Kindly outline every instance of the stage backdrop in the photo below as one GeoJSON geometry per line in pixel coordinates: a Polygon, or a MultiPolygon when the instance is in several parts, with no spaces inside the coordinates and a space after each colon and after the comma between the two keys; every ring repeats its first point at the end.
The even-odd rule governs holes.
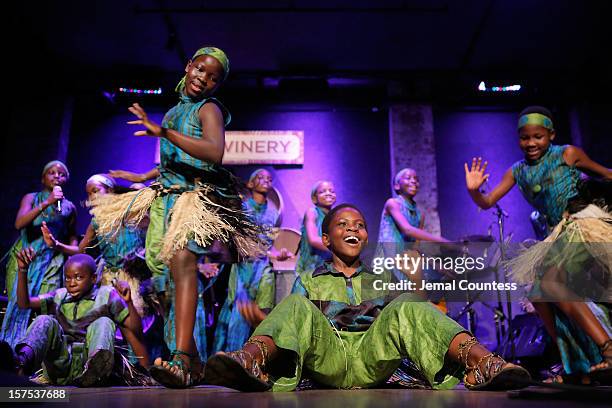
{"type": "MultiPolygon", "coordinates": [[[[299,229],[304,212],[311,205],[310,192],[312,186],[317,180],[328,179],[334,182],[337,190],[338,202],[351,202],[362,208],[369,224],[371,239],[377,239],[380,212],[385,201],[390,195],[388,128],[388,113],[383,110],[375,112],[368,110],[344,109],[340,106],[292,106],[274,106],[257,111],[250,109],[232,109],[233,120],[227,130],[299,130],[304,132],[304,165],[265,165],[275,176],[275,186],[283,196],[285,207],[283,215],[283,226],[299,229]]],[[[132,136],[134,129],[125,123],[132,118],[129,113],[113,112],[97,112],[89,107],[76,108],[69,152],[69,162],[74,176],[67,190],[70,198],[80,202],[85,199],[84,185],[87,178],[97,172],[106,172],[110,169],[125,169],[142,173],[154,166],[156,142],[154,138],[132,136]]],[[[260,165],[229,166],[239,176],[245,179],[260,165]]],[[[89,219],[86,210],[81,208],[79,216],[79,231],[84,231],[89,219]]],[[[162,111],[149,109],[149,115],[159,122],[163,115],[162,111]]]]}
{"type": "MultiPolygon", "coordinates": [[[[388,119],[387,112],[382,110],[374,112],[367,110],[344,109],[340,106],[316,105],[273,106],[267,110],[256,111],[248,110],[233,110],[234,120],[228,129],[233,130],[302,130],[304,134],[304,166],[263,166],[272,170],[275,175],[275,185],[282,195],[285,203],[283,218],[283,226],[299,229],[305,210],[312,205],[310,198],[311,187],[316,181],[327,179],[334,182],[337,193],[337,203],[349,202],[357,205],[362,209],[367,220],[371,240],[377,240],[381,209],[385,201],[390,195],[388,127],[388,119]]],[[[246,179],[253,170],[262,166],[233,166],[235,173],[246,179]]]]}

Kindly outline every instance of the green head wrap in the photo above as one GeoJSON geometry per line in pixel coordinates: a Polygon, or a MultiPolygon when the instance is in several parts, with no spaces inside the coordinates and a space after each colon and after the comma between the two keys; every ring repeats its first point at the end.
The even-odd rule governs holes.
{"type": "Polygon", "coordinates": [[[547,116],[540,113],[531,113],[523,115],[519,118],[518,125],[519,130],[526,125],[536,125],[541,126],[552,131],[554,130],[552,119],[547,116]]]}
{"type": "MultiPolygon", "coordinates": [[[[197,50],[192,57],[190,61],[193,61],[200,56],[204,55],[208,55],[218,60],[221,65],[222,65],[224,72],[223,80],[225,81],[229,73],[229,60],[225,52],[218,48],[214,47],[204,47],[197,50]]],[[[184,88],[186,76],[184,76],[181,80],[177,85],[175,89],[180,94],[184,88]]]]}

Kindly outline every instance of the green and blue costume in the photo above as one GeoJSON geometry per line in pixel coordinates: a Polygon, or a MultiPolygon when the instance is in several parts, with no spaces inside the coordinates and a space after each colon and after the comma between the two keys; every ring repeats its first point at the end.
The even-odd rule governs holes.
{"type": "Polygon", "coordinates": [[[392,300],[389,296],[373,289],[373,282],[385,275],[374,275],[366,267],[360,267],[352,277],[346,277],[327,262],[314,271],[300,275],[294,285],[294,293],[283,300],[256,329],[253,336],[270,336],[278,348],[290,351],[288,359],[283,365],[286,369],[282,372],[269,371],[273,391],[290,391],[295,389],[302,375],[306,375],[317,383],[334,388],[361,388],[372,387],[385,383],[394,373],[405,357],[411,359],[432,387],[438,389],[449,389],[458,384],[463,369],[458,365],[445,359],[451,340],[465,329],[443,314],[428,302],[417,301],[408,294],[403,294],[392,300]]]}
{"type": "Polygon", "coordinates": [[[116,325],[121,325],[129,315],[128,306],[113,287],[105,286],[99,288],[95,286],[86,294],[78,299],[72,298],[64,287],[39,296],[41,304],[41,313],[30,325],[24,338],[21,339],[15,348],[17,352],[26,344],[34,351],[34,366],[38,367],[42,364],[45,376],[55,385],[70,385],[82,374],[87,360],[100,350],[107,350],[114,354],[114,341],[116,325]]]}
{"type": "MultiPolygon", "coordinates": [[[[224,351],[232,351],[240,349],[248,339],[253,329],[239,312],[236,302],[254,301],[264,312],[268,312],[274,307],[275,289],[275,280],[269,258],[263,256],[253,260],[231,265],[228,286],[228,295],[219,316],[213,348],[213,352],[224,351]]],[[[255,223],[261,226],[267,234],[262,234],[262,240],[266,245],[268,249],[272,246],[272,240],[269,234],[278,221],[279,217],[278,210],[266,202],[262,204],[257,203],[252,197],[244,201],[244,209],[255,223]]]]}
{"type": "MultiPolygon", "coordinates": [[[[43,239],[41,228],[43,220],[57,240],[64,242],[69,238],[69,225],[75,217],[76,211],[75,204],[64,198],[61,203],[61,212],[57,211],[57,205],[49,206],[36,217],[30,225],[20,230],[20,236],[10,250],[6,271],[6,288],[9,300],[7,308],[0,331],[0,340],[7,341],[13,348],[16,343],[25,333],[30,322],[31,309],[20,310],[17,305],[17,272],[18,268],[16,254],[23,249],[32,248],[37,255],[28,267],[28,286],[30,296],[36,296],[50,292],[61,286],[62,278],[62,268],[65,258],[64,254],[52,248],[47,247],[43,239]]],[[[49,197],[50,192],[45,190],[35,194],[32,203],[32,208],[39,206],[49,197]]]]}

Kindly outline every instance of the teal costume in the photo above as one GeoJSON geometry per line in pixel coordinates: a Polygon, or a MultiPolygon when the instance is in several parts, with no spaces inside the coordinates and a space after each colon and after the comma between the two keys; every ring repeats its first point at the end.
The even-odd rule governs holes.
{"type": "Polygon", "coordinates": [[[372,289],[373,281],[387,275],[375,275],[362,266],[349,278],[336,271],[330,263],[325,263],[314,271],[301,275],[296,281],[293,294],[284,299],[255,330],[253,336],[270,336],[279,348],[291,351],[291,360],[279,365],[285,368],[283,372],[269,371],[273,391],[290,391],[295,389],[302,375],[306,374],[317,383],[336,388],[359,388],[372,387],[385,383],[394,373],[404,358],[410,358],[433,388],[448,389],[458,384],[462,370],[459,365],[444,360],[453,337],[465,330],[429,303],[416,301],[408,294],[402,294],[393,300],[372,289]]]}
{"type": "MultiPolygon", "coordinates": [[[[570,200],[577,197],[580,178],[579,170],[566,164],[563,158],[563,153],[567,146],[550,145],[547,151],[541,158],[534,162],[522,160],[512,165],[512,174],[520,190],[528,202],[532,205],[545,217],[549,227],[555,227],[546,240],[533,246],[510,262],[514,279],[521,283],[531,284],[530,298],[537,300],[551,295],[543,292],[541,285],[542,278],[551,266],[562,268],[567,275],[565,285],[574,291],[583,287],[589,267],[595,263],[597,257],[605,256],[601,242],[612,242],[612,229],[609,224],[610,214],[591,205],[584,211],[589,211],[589,207],[593,207],[603,215],[597,217],[591,216],[583,220],[574,218],[580,213],[564,218],[563,214],[566,210],[570,200]],[[587,229],[594,227],[602,231],[594,245],[601,247],[591,252],[587,229]]],[[[602,358],[598,347],[584,331],[553,305],[557,344],[566,374],[589,372],[591,366],[600,362],[602,358]]],[[[611,312],[608,304],[588,301],[587,305],[607,333],[612,335],[611,312]]],[[[588,286],[594,286],[592,281],[588,286]]]]}
{"type": "MultiPolygon", "coordinates": [[[[213,352],[222,351],[232,351],[240,349],[250,336],[252,328],[242,316],[236,306],[236,301],[254,301],[263,311],[268,312],[274,307],[275,285],[275,279],[269,259],[265,257],[260,257],[255,260],[232,265],[228,285],[228,295],[219,316],[213,348],[213,352]]],[[[277,223],[279,216],[278,210],[267,203],[258,204],[250,197],[244,204],[244,208],[254,222],[263,227],[264,231],[270,232],[277,223]]],[[[269,234],[261,237],[269,249],[273,242],[269,234]]]]}
{"type": "MultiPolygon", "coordinates": [[[[147,232],[146,253],[147,263],[153,274],[154,285],[157,291],[167,293],[167,300],[170,306],[165,317],[164,336],[167,345],[170,350],[176,349],[174,295],[174,283],[169,281],[170,275],[169,269],[159,259],[161,243],[170,220],[169,214],[182,192],[195,189],[199,183],[212,183],[219,193],[230,195],[235,194],[230,188],[229,173],[224,168],[194,158],[167,140],[160,139],[160,176],[157,181],[169,192],[157,198],[153,204],[150,214],[150,224],[147,232]]],[[[196,102],[181,92],[180,102],[166,113],[162,123],[163,127],[169,128],[191,137],[201,138],[202,130],[198,112],[205,103],[216,103],[222,110],[227,125],[231,119],[228,111],[213,97],[196,102]]],[[[199,300],[197,304],[194,334],[196,345],[201,358],[204,362],[207,357],[206,316],[203,303],[201,299],[204,287],[198,280],[199,300]]],[[[198,255],[208,255],[208,249],[199,245],[191,239],[187,245],[188,249],[198,255]]]]}
{"type": "MultiPolygon", "coordinates": [[[[394,257],[398,254],[402,254],[406,251],[414,247],[415,238],[402,233],[395,222],[392,216],[383,209],[379,229],[378,245],[376,253],[376,257],[385,257],[390,258],[394,257]]],[[[421,228],[422,215],[415,202],[410,201],[400,195],[394,199],[400,204],[400,211],[412,227],[421,228]]],[[[400,270],[393,269],[396,280],[402,280],[407,278],[400,270]]]]}
{"type": "MultiPolygon", "coordinates": [[[[6,272],[6,285],[9,301],[0,332],[0,340],[7,341],[13,348],[16,343],[25,333],[29,323],[31,313],[30,309],[20,310],[17,305],[17,260],[16,255],[20,250],[29,247],[35,251],[36,256],[28,268],[28,285],[30,296],[36,296],[52,291],[61,286],[62,278],[62,267],[65,258],[64,254],[46,246],[42,237],[41,226],[44,220],[56,239],[63,242],[68,239],[69,225],[76,212],[75,206],[68,199],[63,199],[61,203],[61,214],[57,210],[57,205],[49,206],[35,218],[31,224],[20,231],[20,237],[10,249],[6,272]]],[[[50,193],[46,191],[42,191],[35,194],[31,207],[34,208],[46,200],[50,193]]]]}
{"type": "MultiPolygon", "coordinates": [[[[298,276],[304,273],[313,271],[326,260],[330,259],[331,255],[327,251],[322,251],[312,247],[308,242],[305,221],[305,217],[303,218],[301,229],[301,238],[298,251],[298,258],[296,262],[296,273],[298,276]]],[[[314,206],[316,214],[316,223],[318,230],[318,236],[322,236],[322,223],[326,213],[319,206],[314,206]]]]}
{"type": "Polygon", "coordinates": [[[127,305],[114,288],[107,286],[98,288],[94,286],[89,293],[77,300],[71,298],[66,289],[62,288],[40,296],[41,306],[41,313],[29,327],[25,336],[16,347],[16,352],[24,345],[29,346],[34,352],[35,367],[43,365],[45,377],[51,380],[52,385],[70,385],[84,370],[85,362],[99,350],[106,350],[114,352],[114,337],[117,325],[121,325],[129,315],[129,310],[127,305]]]}
{"type": "Polygon", "coordinates": [[[553,227],[559,223],[570,199],[578,195],[578,183],[580,179],[580,171],[574,167],[567,166],[563,158],[563,153],[567,146],[550,145],[545,154],[539,160],[532,162],[524,159],[512,165],[512,174],[516,183],[526,200],[544,216],[549,226],[553,227]]]}

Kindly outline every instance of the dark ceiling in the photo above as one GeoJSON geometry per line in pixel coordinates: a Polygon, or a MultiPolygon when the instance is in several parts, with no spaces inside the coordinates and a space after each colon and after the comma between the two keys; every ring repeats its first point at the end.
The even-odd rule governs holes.
{"type": "Polygon", "coordinates": [[[13,27],[11,35],[20,46],[14,51],[20,56],[30,56],[33,48],[40,50],[64,78],[125,77],[144,77],[181,71],[190,53],[202,45],[215,45],[225,49],[230,57],[233,78],[310,74],[381,77],[433,77],[441,75],[487,74],[493,77],[515,76],[584,75],[606,82],[610,75],[609,57],[612,49],[609,35],[610,15],[601,2],[589,1],[525,0],[467,0],[463,1],[423,0],[297,0],[293,1],[253,0],[197,1],[108,0],[104,1],[48,1],[36,7],[24,2],[26,9],[12,15],[13,27]]]}

